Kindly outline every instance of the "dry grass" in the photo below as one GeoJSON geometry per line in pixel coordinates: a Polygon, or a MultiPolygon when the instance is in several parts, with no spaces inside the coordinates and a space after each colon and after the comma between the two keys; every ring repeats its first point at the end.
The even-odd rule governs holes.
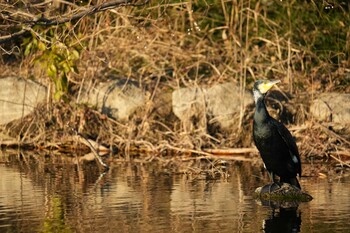
{"type": "MultiPolygon", "coordinates": [[[[197,1],[178,3],[168,0],[164,0],[141,8],[124,8],[114,9],[79,20],[65,31],[61,36],[62,41],[69,36],[75,40],[72,46],[82,46],[81,58],[78,65],[80,73],[69,76],[73,96],[76,95],[82,83],[102,81],[110,77],[134,80],[148,93],[149,99],[148,104],[127,122],[118,122],[84,106],[78,106],[73,103],[54,103],[50,106],[42,106],[32,115],[22,121],[14,122],[7,126],[7,130],[22,141],[29,141],[38,145],[70,141],[68,124],[98,141],[118,148],[122,151],[130,152],[136,148],[161,154],[166,150],[194,152],[200,154],[203,147],[211,148],[230,147],[251,147],[251,122],[252,108],[244,109],[242,105],[235,135],[222,132],[211,136],[206,128],[194,128],[187,132],[180,121],[171,113],[165,115],[157,114],[154,108],[154,100],[162,93],[182,87],[208,86],[228,81],[236,82],[242,91],[251,88],[252,83],[258,79],[283,79],[280,92],[287,97],[287,101],[275,102],[279,110],[275,113],[285,122],[307,127],[296,132],[303,157],[326,156],[340,149],[349,148],[348,139],[340,140],[334,135],[319,130],[319,126],[309,120],[307,114],[308,108],[306,100],[311,100],[314,93],[324,90],[349,90],[344,84],[340,89],[337,83],[342,82],[338,77],[349,71],[345,64],[336,68],[329,63],[319,60],[313,51],[292,41],[292,30],[280,35],[280,26],[269,17],[267,6],[259,1],[215,1],[224,13],[222,22],[217,23],[218,19],[209,19],[209,13],[204,10],[198,11],[199,5],[212,10],[212,5],[204,6],[197,1]],[[312,65],[316,59],[318,65],[312,65]],[[311,92],[311,96],[302,97],[311,92]]],[[[25,57],[18,69],[7,68],[12,74],[27,77],[35,77],[44,83],[48,83],[45,73],[38,67],[33,66],[33,57],[25,57]]],[[[293,19],[287,18],[290,23],[293,19]]]]}

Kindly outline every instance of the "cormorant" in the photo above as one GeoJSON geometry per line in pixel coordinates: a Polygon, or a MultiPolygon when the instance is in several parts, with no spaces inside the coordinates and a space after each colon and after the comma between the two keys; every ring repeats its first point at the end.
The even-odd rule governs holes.
{"type": "Polygon", "coordinates": [[[255,144],[259,151],[266,168],[273,182],[278,184],[275,175],[280,176],[280,183],[288,183],[301,189],[298,179],[296,177],[298,173],[301,177],[301,164],[298,149],[294,139],[288,129],[281,123],[270,116],[266,108],[265,101],[264,101],[266,94],[272,86],[280,82],[279,80],[272,81],[264,80],[259,80],[255,82],[253,89],[254,98],[256,107],[254,115],[253,132],[253,137],[255,144]]]}

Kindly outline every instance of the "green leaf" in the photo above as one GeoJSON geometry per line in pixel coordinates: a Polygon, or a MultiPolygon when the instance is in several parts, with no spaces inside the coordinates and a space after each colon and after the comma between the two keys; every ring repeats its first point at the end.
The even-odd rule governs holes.
{"type": "Polygon", "coordinates": [[[64,61],[59,64],[63,67],[63,71],[66,73],[68,73],[71,69],[69,65],[68,65],[66,61],[64,61]]]}
{"type": "Polygon", "coordinates": [[[47,73],[49,77],[55,78],[57,75],[57,68],[52,62],[52,64],[48,66],[47,73]]]}
{"type": "Polygon", "coordinates": [[[31,41],[30,44],[29,42],[25,49],[24,54],[24,56],[27,56],[31,51],[32,45],[33,45],[31,41]]]}
{"type": "Polygon", "coordinates": [[[56,91],[54,94],[54,99],[59,100],[64,93],[61,91],[56,91]]]}
{"type": "Polygon", "coordinates": [[[65,92],[69,91],[68,90],[68,80],[66,75],[64,73],[61,78],[61,90],[65,92]]]}
{"type": "Polygon", "coordinates": [[[20,44],[23,46],[25,46],[30,43],[32,38],[30,37],[26,37],[28,38],[24,38],[22,43],[20,44]]]}
{"type": "Polygon", "coordinates": [[[38,40],[35,38],[33,38],[33,47],[35,47],[36,48],[38,44],[38,40]]]}
{"type": "Polygon", "coordinates": [[[42,51],[45,51],[46,49],[46,45],[42,42],[40,41],[38,45],[38,49],[42,51]]]}
{"type": "Polygon", "coordinates": [[[71,71],[77,74],[79,74],[79,71],[76,65],[72,65],[74,66],[71,66],[71,71]]]}
{"type": "Polygon", "coordinates": [[[78,51],[74,49],[73,48],[72,53],[73,59],[79,59],[80,55],[78,51]]]}

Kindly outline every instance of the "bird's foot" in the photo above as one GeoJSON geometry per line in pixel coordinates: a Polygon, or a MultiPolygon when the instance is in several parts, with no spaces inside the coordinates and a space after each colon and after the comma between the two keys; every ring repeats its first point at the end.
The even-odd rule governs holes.
{"type": "Polygon", "coordinates": [[[275,183],[268,184],[262,187],[261,193],[271,193],[275,191],[276,190],[281,188],[281,184],[278,182],[273,182],[275,183]]]}
{"type": "Polygon", "coordinates": [[[280,188],[281,188],[281,184],[278,182],[274,181],[273,183],[269,185],[269,193],[270,193],[280,188]]]}

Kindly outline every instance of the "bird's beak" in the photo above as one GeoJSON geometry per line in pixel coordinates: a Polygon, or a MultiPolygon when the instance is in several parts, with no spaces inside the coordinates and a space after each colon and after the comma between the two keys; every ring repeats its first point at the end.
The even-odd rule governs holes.
{"type": "Polygon", "coordinates": [[[272,87],[273,86],[276,84],[282,82],[279,80],[271,80],[273,81],[269,81],[260,85],[259,87],[259,91],[263,94],[267,93],[272,87]]]}

